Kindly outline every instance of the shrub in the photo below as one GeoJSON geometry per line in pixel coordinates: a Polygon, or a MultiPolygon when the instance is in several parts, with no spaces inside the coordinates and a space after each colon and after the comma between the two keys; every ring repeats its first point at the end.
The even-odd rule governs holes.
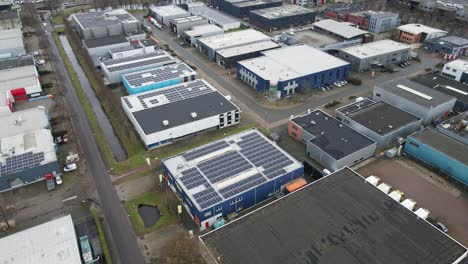
{"type": "Polygon", "coordinates": [[[329,108],[337,105],[340,104],[340,101],[335,100],[331,102],[330,102],[325,105],[325,108],[329,108]]]}
{"type": "Polygon", "coordinates": [[[428,72],[432,71],[432,68],[426,68],[425,71],[428,72]]]}
{"type": "Polygon", "coordinates": [[[362,84],[362,80],[358,78],[354,77],[349,77],[348,76],[347,81],[350,83],[354,85],[360,85],[362,84]]]}

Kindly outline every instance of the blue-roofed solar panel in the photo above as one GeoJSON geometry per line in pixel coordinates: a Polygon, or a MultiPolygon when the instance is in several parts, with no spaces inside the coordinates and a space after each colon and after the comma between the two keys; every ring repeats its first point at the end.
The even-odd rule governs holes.
{"type": "Polygon", "coordinates": [[[224,148],[229,147],[229,145],[224,141],[219,141],[219,142],[212,144],[209,145],[205,147],[200,148],[196,150],[188,152],[182,155],[183,156],[185,160],[190,161],[198,158],[208,154],[224,148]]]}
{"type": "Polygon", "coordinates": [[[36,167],[40,165],[42,161],[44,161],[45,157],[43,152],[37,153],[28,152],[21,154],[15,156],[7,157],[4,163],[0,163],[0,176],[10,175],[24,170],[36,167]]]}
{"type": "Polygon", "coordinates": [[[189,190],[201,185],[209,183],[207,181],[200,172],[197,168],[192,168],[181,172],[182,176],[182,177],[179,178],[182,182],[185,187],[189,190]]]}
{"type": "Polygon", "coordinates": [[[209,180],[212,183],[216,183],[224,180],[246,171],[254,167],[242,156],[238,152],[234,151],[231,151],[224,154],[199,164],[198,167],[209,180]]]}
{"type": "Polygon", "coordinates": [[[225,199],[227,199],[254,187],[267,181],[266,180],[261,174],[257,174],[252,176],[235,183],[219,190],[219,191],[224,198],[225,199]]]}
{"type": "Polygon", "coordinates": [[[193,197],[200,206],[202,208],[206,208],[222,201],[223,200],[216,192],[212,187],[209,187],[209,188],[194,194],[193,197]]]}

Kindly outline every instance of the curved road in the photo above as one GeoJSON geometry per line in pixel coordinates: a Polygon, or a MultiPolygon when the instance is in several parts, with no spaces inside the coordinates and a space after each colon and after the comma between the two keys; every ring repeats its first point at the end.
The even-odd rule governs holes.
{"type": "MultiPolygon", "coordinates": [[[[64,64],[53,39],[51,35],[47,32],[47,37],[50,48],[50,57],[59,80],[64,88],[64,97],[68,109],[72,114],[72,121],[77,139],[83,150],[87,163],[88,171],[92,174],[95,184],[106,223],[110,230],[111,236],[107,241],[115,246],[115,250],[111,250],[114,257],[113,262],[118,263],[126,264],[130,263],[135,264],[141,264],[145,263],[142,255],[137,243],[136,236],[126,213],[117,195],[113,186],[107,169],[98,149],[97,144],[87,120],[85,113],[80,103],[64,64]]],[[[49,24],[46,31],[52,31],[49,24]]]]}

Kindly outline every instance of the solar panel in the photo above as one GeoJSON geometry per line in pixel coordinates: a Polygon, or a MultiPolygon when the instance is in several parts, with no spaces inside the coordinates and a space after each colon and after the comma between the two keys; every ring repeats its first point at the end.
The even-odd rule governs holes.
{"type": "Polygon", "coordinates": [[[190,190],[196,187],[205,184],[209,184],[197,168],[192,168],[181,172],[182,176],[180,179],[185,187],[190,190]]]}
{"type": "Polygon", "coordinates": [[[173,60],[171,57],[167,56],[163,57],[157,57],[152,59],[148,59],[137,61],[133,63],[129,63],[121,65],[116,66],[108,67],[108,71],[111,72],[120,71],[122,70],[135,68],[148,65],[155,64],[160,64],[164,62],[172,62],[173,60]]]}
{"type": "Polygon", "coordinates": [[[255,174],[255,175],[242,180],[238,182],[221,189],[219,191],[225,200],[226,199],[235,196],[262,183],[266,182],[266,179],[260,174],[255,174]]]}
{"type": "Polygon", "coordinates": [[[107,66],[111,66],[117,64],[134,61],[134,60],[138,60],[148,58],[156,57],[164,55],[168,56],[167,54],[162,51],[158,50],[155,50],[155,52],[148,53],[139,55],[137,55],[126,57],[116,59],[112,59],[103,61],[103,64],[107,66]]]}
{"type": "Polygon", "coordinates": [[[227,179],[253,168],[251,164],[242,156],[238,152],[234,151],[231,151],[216,157],[207,161],[198,164],[198,166],[203,173],[208,178],[211,183],[216,183],[227,179]]]}
{"type": "Polygon", "coordinates": [[[220,141],[213,144],[211,144],[205,147],[200,148],[196,150],[185,153],[182,156],[185,160],[190,161],[196,159],[205,155],[224,148],[229,147],[229,145],[224,141],[220,141]]]}
{"type": "Polygon", "coordinates": [[[212,187],[209,187],[209,188],[194,194],[193,197],[200,206],[202,208],[206,208],[222,201],[223,200],[216,192],[212,187]]]}
{"type": "Polygon", "coordinates": [[[18,155],[9,157],[6,158],[5,162],[0,164],[0,176],[8,175],[23,171],[23,170],[33,168],[39,166],[41,162],[43,162],[45,158],[43,152],[38,153],[29,152],[18,155]]]}
{"type": "Polygon", "coordinates": [[[132,109],[133,107],[133,105],[129,102],[128,98],[124,97],[123,96],[123,100],[125,104],[126,104],[129,109],[132,109]]]}
{"type": "Polygon", "coordinates": [[[139,87],[153,83],[156,83],[173,79],[179,78],[196,74],[190,67],[182,63],[177,64],[173,64],[166,66],[156,68],[135,73],[126,74],[122,77],[133,87],[139,87]]]}

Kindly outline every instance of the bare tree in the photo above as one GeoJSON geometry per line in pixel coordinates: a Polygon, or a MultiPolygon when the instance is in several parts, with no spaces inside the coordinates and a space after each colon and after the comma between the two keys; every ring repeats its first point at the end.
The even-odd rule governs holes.
{"type": "Polygon", "coordinates": [[[195,238],[191,238],[186,234],[181,232],[171,239],[167,241],[163,247],[164,256],[161,258],[160,263],[169,264],[204,264],[205,262],[201,256],[199,251],[198,240],[195,238]]]}

